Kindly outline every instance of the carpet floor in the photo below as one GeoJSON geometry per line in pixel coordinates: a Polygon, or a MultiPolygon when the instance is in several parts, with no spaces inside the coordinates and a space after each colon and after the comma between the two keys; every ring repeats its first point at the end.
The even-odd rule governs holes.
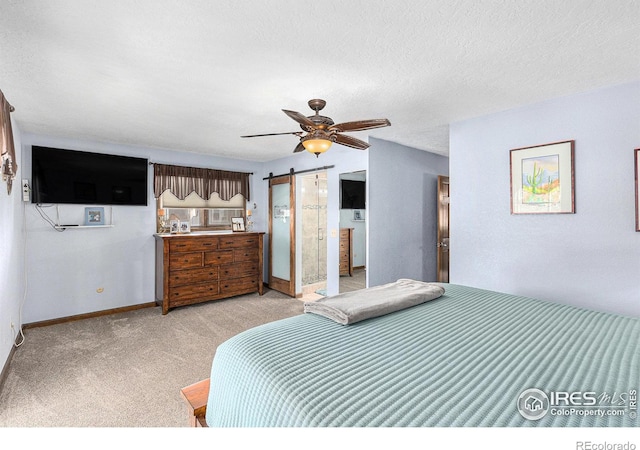
{"type": "Polygon", "coordinates": [[[208,377],[216,347],[237,333],[261,324],[303,313],[303,302],[268,289],[263,296],[253,294],[174,309],[164,316],[159,307],[145,309],[25,330],[25,341],[13,355],[0,396],[0,427],[188,427],[188,413],[179,389],[208,377]]]}

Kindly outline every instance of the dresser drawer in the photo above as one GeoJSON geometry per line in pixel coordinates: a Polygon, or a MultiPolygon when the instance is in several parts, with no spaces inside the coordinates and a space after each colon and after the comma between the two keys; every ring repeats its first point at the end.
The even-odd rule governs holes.
{"type": "Polygon", "coordinates": [[[234,256],[232,250],[218,250],[204,253],[204,266],[218,265],[228,263],[234,262],[234,256]]]}
{"type": "Polygon", "coordinates": [[[205,282],[209,282],[218,280],[219,269],[216,265],[209,268],[181,270],[170,272],[169,279],[169,286],[172,287],[205,282]]]}
{"type": "Polygon", "coordinates": [[[206,251],[219,248],[218,247],[219,238],[212,238],[208,237],[204,238],[191,237],[187,238],[170,238],[172,239],[169,243],[170,252],[183,252],[202,251],[206,251]]]}
{"type": "Polygon", "coordinates": [[[248,276],[252,276],[255,280],[255,277],[258,273],[259,268],[257,262],[241,262],[243,263],[238,263],[220,266],[220,280],[225,280],[231,278],[236,278],[248,276]]]}
{"type": "Polygon", "coordinates": [[[198,298],[211,297],[217,296],[219,293],[219,284],[217,281],[210,283],[193,284],[185,286],[175,287],[170,287],[169,292],[169,302],[171,303],[198,298]]]}
{"type": "Polygon", "coordinates": [[[193,253],[181,253],[171,254],[169,257],[169,267],[170,271],[180,270],[192,268],[198,268],[202,267],[203,263],[203,254],[200,252],[195,252],[193,253]]]}
{"type": "Polygon", "coordinates": [[[253,261],[257,262],[259,258],[258,249],[256,248],[249,248],[245,249],[233,249],[234,258],[233,260],[234,262],[253,261]]]}
{"type": "Polygon", "coordinates": [[[244,277],[220,281],[220,293],[224,295],[238,294],[248,292],[252,292],[258,289],[257,285],[257,281],[255,276],[251,276],[247,277],[244,277]]]}
{"type": "Polygon", "coordinates": [[[252,236],[245,236],[240,235],[236,236],[232,236],[225,238],[221,238],[219,245],[219,248],[223,249],[228,248],[232,248],[253,247],[257,246],[259,242],[259,237],[251,235],[252,236]]]}

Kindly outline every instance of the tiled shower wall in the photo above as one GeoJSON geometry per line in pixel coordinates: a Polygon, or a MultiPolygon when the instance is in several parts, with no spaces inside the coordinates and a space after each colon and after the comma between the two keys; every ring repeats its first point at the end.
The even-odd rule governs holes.
{"type": "Polygon", "coordinates": [[[327,176],[326,172],[319,172],[302,177],[302,282],[303,286],[312,285],[318,289],[326,288],[327,270],[327,176]]]}

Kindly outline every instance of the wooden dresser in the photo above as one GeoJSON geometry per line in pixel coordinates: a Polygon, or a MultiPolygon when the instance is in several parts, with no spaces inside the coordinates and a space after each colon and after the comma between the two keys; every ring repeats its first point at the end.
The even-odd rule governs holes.
{"type": "Polygon", "coordinates": [[[339,275],[346,275],[353,276],[353,228],[340,228],[339,255],[339,275]]]}
{"type": "Polygon", "coordinates": [[[162,314],[167,314],[170,309],[177,307],[244,294],[256,292],[263,294],[263,232],[245,233],[231,233],[221,233],[168,234],[156,234],[156,303],[162,307],[162,314]]]}

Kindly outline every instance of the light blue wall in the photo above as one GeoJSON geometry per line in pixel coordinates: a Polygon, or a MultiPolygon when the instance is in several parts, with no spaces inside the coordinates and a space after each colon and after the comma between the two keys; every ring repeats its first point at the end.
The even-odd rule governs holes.
{"type": "Polygon", "coordinates": [[[640,233],[634,231],[634,149],[640,147],[640,83],[636,82],[559,99],[453,124],[450,131],[451,187],[451,282],[544,299],[600,310],[640,317],[640,233]],[[510,215],[509,153],[511,149],[555,142],[575,139],[575,192],[576,214],[534,215],[510,215]]]}
{"type": "MultiPolygon", "coordinates": [[[[149,183],[149,203],[147,207],[127,206],[113,206],[114,228],[70,229],[59,233],[50,227],[31,203],[27,204],[25,214],[28,265],[26,273],[28,286],[24,312],[24,322],[29,323],[155,301],[155,251],[153,235],[155,231],[152,174],[150,170],[149,183]]],[[[30,179],[31,165],[31,145],[38,145],[141,157],[146,157],[152,162],[253,172],[251,180],[251,209],[255,205],[252,217],[255,231],[267,231],[268,183],[262,179],[272,171],[275,175],[288,172],[290,168],[301,170],[327,165],[336,165],[328,173],[330,211],[328,222],[328,229],[339,227],[338,200],[339,173],[366,169],[367,153],[334,146],[330,152],[318,158],[307,153],[295,155],[268,163],[221,158],[192,153],[179,153],[167,150],[135,147],[26,134],[23,138],[23,162],[21,169],[30,179]]],[[[338,293],[338,239],[328,238],[329,279],[328,292],[338,293]]],[[[82,222],[85,205],[60,205],[61,221],[67,223],[82,222]]],[[[45,213],[55,218],[55,208],[44,208],[45,213]]],[[[21,213],[13,215],[20,227],[23,219],[21,213]]]]}
{"type": "MultiPolygon", "coordinates": [[[[153,171],[150,165],[148,206],[113,206],[114,228],[70,229],[58,233],[46,223],[32,204],[27,205],[25,219],[27,238],[27,274],[28,286],[24,312],[24,323],[29,323],[155,301],[155,248],[153,235],[155,231],[155,206],[152,190],[153,171]]],[[[254,172],[251,185],[252,197],[261,198],[259,178],[263,164],[190,153],[90,142],[24,134],[23,170],[30,179],[31,145],[38,145],[149,158],[152,162],[250,172],[254,172]]],[[[84,205],[60,205],[60,218],[63,223],[82,223],[84,205]]],[[[256,230],[265,230],[264,215],[255,214],[256,230]]],[[[55,218],[55,208],[43,208],[47,215],[55,218]]]]}
{"type": "Polygon", "coordinates": [[[23,300],[24,284],[24,234],[22,224],[23,209],[21,185],[21,179],[24,172],[20,150],[22,145],[21,132],[13,119],[12,123],[18,168],[18,174],[13,184],[12,193],[8,195],[6,182],[0,181],[0,371],[10,353],[20,327],[20,306],[23,300]],[[15,325],[12,330],[11,322],[15,325]]]}
{"type": "Polygon", "coordinates": [[[368,192],[368,260],[367,265],[368,287],[395,281],[400,278],[410,278],[426,281],[436,281],[437,201],[437,175],[449,175],[449,159],[445,157],[379,139],[371,138],[369,151],[368,192]]]}

